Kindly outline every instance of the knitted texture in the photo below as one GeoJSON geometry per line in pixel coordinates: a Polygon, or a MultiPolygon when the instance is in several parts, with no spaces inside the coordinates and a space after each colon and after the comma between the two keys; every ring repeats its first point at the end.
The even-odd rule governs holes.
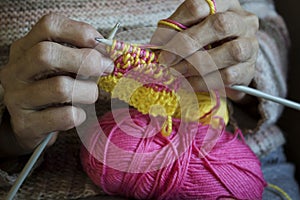
{"type": "MultiPolygon", "coordinates": [[[[168,17],[182,1],[170,0],[163,1],[153,0],[146,1],[134,0],[121,1],[117,0],[75,0],[71,1],[51,0],[44,1],[34,0],[1,0],[0,5],[0,67],[8,62],[9,48],[11,43],[25,35],[38,20],[42,16],[50,12],[57,12],[73,19],[89,23],[106,35],[116,22],[120,21],[123,27],[117,37],[125,41],[140,43],[148,43],[157,22],[168,17]],[[121,33],[125,30],[130,33],[121,33]]],[[[46,155],[51,155],[52,161],[48,161],[43,164],[41,170],[36,170],[22,187],[16,199],[66,199],[79,198],[98,194],[103,195],[102,191],[91,185],[90,181],[82,172],[81,167],[74,167],[74,163],[79,162],[77,153],[79,146],[75,134],[66,134],[62,133],[57,143],[47,151],[46,155]],[[53,191],[51,198],[45,195],[49,190],[53,191]],[[72,148],[72,151],[65,151],[72,148]],[[68,180],[67,177],[74,177],[68,180]]],[[[256,87],[261,90],[276,95],[284,96],[286,92],[285,84],[286,64],[286,55],[288,43],[288,37],[284,23],[274,10],[272,2],[268,0],[262,0],[256,1],[244,0],[246,8],[259,15],[263,24],[258,35],[261,49],[257,62],[257,72],[255,76],[256,87]],[[261,6],[265,7],[261,13],[261,6]]],[[[246,141],[255,153],[259,156],[265,155],[284,143],[284,139],[280,130],[274,125],[282,108],[276,104],[262,100],[259,104],[260,120],[254,119],[254,126],[242,126],[246,141]]],[[[15,177],[1,171],[1,185],[10,184],[15,177]]],[[[108,111],[110,102],[103,100],[102,92],[99,109],[103,112],[108,111]]],[[[239,123],[246,121],[247,112],[236,117],[239,123]]],[[[0,200],[7,191],[0,189],[0,200]]],[[[0,91],[0,100],[3,96],[3,91],[0,91]]],[[[3,100],[0,104],[3,105],[3,100]]]]}
{"type": "Polygon", "coordinates": [[[172,117],[188,121],[198,121],[203,124],[209,124],[213,117],[219,117],[223,119],[227,125],[228,121],[228,114],[225,101],[219,97],[216,91],[211,100],[209,93],[196,93],[186,92],[180,88],[181,77],[173,75],[168,68],[158,63],[157,55],[151,51],[138,46],[114,40],[112,46],[107,48],[111,58],[114,60],[115,67],[111,75],[101,77],[98,84],[106,91],[112,93],[112,98],[117,98],[124,101],[135,108],[143,114],[150,114],[154,116],[159,116],[168,117],[162,128],[162,134],[167,136],[171,133],[172,127],[172,117]]]}

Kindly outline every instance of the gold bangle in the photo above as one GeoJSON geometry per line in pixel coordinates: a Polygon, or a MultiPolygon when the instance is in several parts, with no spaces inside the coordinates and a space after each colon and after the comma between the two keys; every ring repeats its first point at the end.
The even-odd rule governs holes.
{"type": "Polygon", "coordinates": [[[160,25],[164,25],[172,28],[178,31],[181,31],[184,30],[177,25],[170,22],[163,20],[161,20],[157,23],[160,25]]]}

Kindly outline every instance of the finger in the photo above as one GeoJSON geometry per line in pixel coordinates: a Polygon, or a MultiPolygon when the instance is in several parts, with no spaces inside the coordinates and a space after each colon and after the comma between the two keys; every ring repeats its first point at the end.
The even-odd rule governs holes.
{"type": "MultiPolygon", "coordinates": [[[[178,32],[164,47],[164,51],[160,54],[159,61],[166,65],[170,65],[175,64],[183,58],[185,58],[189,56],[196,51],[212,43],[223,40],[227,38],[237,38],[245,35],[248,31],[248,25],[244,23],[245,21],[241,19],[239,15],[230,11],[225,13],[219,13],[211,16],[207,18],[202,22],[182,32],[178,32]],[[169,54],[176,54],[174,56],[169,54]]],[[[252,28],[255,29],[255,27],[252,28]]]]}
{"type": "Polygon", "coordinates": [[[221,76],[223,81],[226,86],[237,85],[249,85],[249,84],[253,78],[255,69],[254,64],[255,63],[250,63],[246,62],[248,63],[240,63],[236,65],[229,67],[225,68],[221,70],[220,71],[221,76]]]}
{"type": "Polygon", "coordinates": [[[42,111],[34,112],[28,115],[28,121],[32,122],[30,126],[35,128],[32,131],[33,136],[34,134],[47,133],[57,131],[65,131],[75,127],[78,126],[84,122],[86,118],[86,114],[84,110],[78,107],[70,106],[66,106],[62,107],[54,107],[43,110],[42,111]]]}
{"type": "MultiPolygon", "coordinates": [[[[209,5],[206,0],[187,0],[183,2],[169,18],[170,19],[185,25],[185,26],[189,27],[198,23],[208,16],[209,16],[211,11],[209,5]]],[[[169,27],[164,25],[158,25],[158,27],[154,33],[151,39],[151,44],[162,45],[169,41],[177,32],[169,27]]],[[[235,0],[224,1],[220,0],[216,0],[215,3],[217,8],[217,12],[223,12],[230,11],[241,10],[241,5],[240,7],[239,1],[235,0]]]]}
{"type": "Polygon", "coordinates": [[[97,84],[91,81],[85,80],[76,80],[70,77],[66,76],[58,76],[38,81],[34,82],[30,84],[24,89],[16,94],[14,98],[17,99],[22,99],[22,108],[32,110],[47,106],[53,104],[70,103],[91,104],[95,102],[98,98],[98,89],[97,84]]]}
{"type": "Polygon", "coordinates": [[[159,26],[155,31],[152,36],[150,42],[150,44],[152,44],[160,46],[166,44],[170,39],[176,35],[177,31],[168,27],[163,27],[159,26]]]}
{"type": "Polygon", "coordinates": [[[37,75],[48,71],[52,71],[56,72],[61,71],[76,73],[86,76],[100,76],[104,73],[110,73],[113,69],[113,65],[112,60],[104,56],[96,50],[87,48],[79,49],[70,48],[57,43],[49,42],[40,42],[28,51],[24,57],[24,58],[19,60],[20,64],[19,65],[24,67],[18,69],[18,75],[20,79],[24,80],[33,79],[37,75]]]}
{"type": "Polygon", "coordinates": [[[213,60],[217,58],[215,58],[210,55],[208,51],[196,51],[195,53],[183,60],[182,60],[178,63],[172,66],[171,67],[177,71],[180,74],[185,77],[196,76],[204,76],[214,71],[217,71],[218,69],[217,63],[213,60]]]}
{"type": "MultiPolygon", "coordinates": [[[[190,26],[202,20],[208,16],[209,16],[211,11],[209,5],[206,0],[185,0],[169,18],[187,26],[190,26]]],[[[229,11],[240,10],[241,8],[239,1],[235,0],[230,0],[226,1],[220,0],[215,0],[216,7],[218,12],[224,12],[229,11]]]]}
{"type": "Polygon", "coordinates": [[[237,102],[238,101],[242,100],[246,95],[245,93],[231,89],[229,88],[231,87],[226,87],[225,89],[227,97],[233,101],[237,102]]]}
{"type": "Polygon", "coordinates": [[[257,39],[254,37],[248,38],[244,37],[244,38],[240,37],[240,38],[235,39],[225,43],[222,45],[208,51],[209,55],[210,55],[214,62],[218,67],[218,69],[222,69],[226,67],[232,66],[240,63],[252,61],[257,58],[256,57],[258,50],[259,47],[257,39]]]}
{"type": "Polygon", "coordinates": [[[65,106],[63,107],[55,107],[36,112],[28,111],[21,114],[20,113],[15,115],[12,112],[11,122],[13,130],[16,134],[18,139],[25,149],[32,149],[44,139],[47,134],[51,132],[62,131],[68,130],[74,127],[78,126],[84,122],[86,118],[86,114],[84,110],[80,108],[72,106],[65,106]]]}
{"type": "Polygon", "coordinates": [[[183,89],[192,89],[197,92],[202,92],[212,90],[222,90],[231,91],[231,93],[227,93],[227,96],[235,100],[239,99],[244,95],[227,89],[228,86],[235,85],[249,85],[253,78],[255,69],[253,63],[241,63],[230,67],[226,68],[219,71],[215,71],[207,75],[202,77],[198,76],[192,76],[187,78],[189,85],[182,85],[183,89]]]}
{"type": "MultiPolygon", "coordinates": [[[[27,134],[25,139],[24,136],[24,134],[20,135],[19,138],[16,138],[19,144],[22,149],[22,154],[28,154],[32,153],[32,150],[36,148],[46,137],[46,135],[42,134],[35,137],[36,135],[32,135],[32,132],[29,133],[31,134],[28,138],[27,134]]],[[[55,143],[56,140],[58,136],[58,132],[54,132],[54,133],[50,140],[46,146],[48,147],[55,143]]]]}
{"type": "Polygon", "coordinates": [[[222,45],[210,50],[206,51],[198,51],[189,57],[188,57],[172,67],[180,73],[185,76],[200,76],[198,75],[204,76],[214,71],[218,70],[241,63],[256,59],[258,48],[258,43],[256,38],[252,37],[253,38],[240,38],[227,42],[222,45]]]}
{"type": "Polygon", "coordinates": [[[79,47],[89,47],[91,48],[97,45],[97,42],[93,39],[96,37],[102,37],[98,31],[90,25],[85,23],[72,20],[64,16],[56,14],[51,13],[41,18],[41,19],[24,38],[22,38],[19,42],[23,50],[27,50],[38,43],[42,41],[49,41],[62,42],[70,44],[79,47]]]}

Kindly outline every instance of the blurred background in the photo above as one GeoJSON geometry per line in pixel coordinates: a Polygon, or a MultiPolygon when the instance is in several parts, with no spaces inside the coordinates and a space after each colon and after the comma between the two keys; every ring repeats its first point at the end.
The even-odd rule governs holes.
{"type": "MultiPolygon", "coordinates": [[[[300,102],[300,38],[300,19],[299,17],[300,13],[299,8],[300,2],[293,0],[283,0],[279,1],[275,1],[277,8],[278,13],[282,15],[284,19],[289,30],[292,45],[290,50],[289,59],[289,65],[288,88],[288,98],[295,101],[300,102]]],[[[300,184],[300,111],[293,110],[288,108],[285,108],[284,112],[279,122],[280,127],[284,130],[286,135],[287,141],[285,148],[289,161],[296,163],[296,178],[300,184]]]]}

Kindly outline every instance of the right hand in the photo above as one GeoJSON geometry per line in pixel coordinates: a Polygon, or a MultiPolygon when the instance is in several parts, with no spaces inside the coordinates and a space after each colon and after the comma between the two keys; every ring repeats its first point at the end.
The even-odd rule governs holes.
{"type": "MultiPolygon", "coordinates": [[[[82,80],[75,79],[77,74],[87,77],[97,77],[106,73],[110,73],[113,69],[112,61],[108,58],[104,56],[93,48],[98,44],[94,39],[96,37],[103,37],[92,26],[85,23],[72,20],[60,15],[53,14],[49,14],[42,17],[39,21],[26,36],[14,42],[11,47],[8,64],[1,70],[0,75],[1,82],[5,92],[4,97],[4,102],[8,110],[11,117],[11,125],[18,145],[24,150],[21,154],[32,151],[46,136],[50,132],[62,131],[67,130],[79,125],[85,121],[86,117],[85,111],[81,108],[73,105],[72,103],[81,104],[92,104],[98,99],[98,90],[97,83],[88,79],[82,80]],[[62,43],[77,47],[73,48],[60,44],[62,43]]],[[[49,144],[53,144],[57,136],[57,133],[49,144]]]]}
{"type": "Polygon", "coordinates": [[[164,46],[164,50],[159,54],[159,62],[174,69],[185,77],[189,83],[186,88],[189,89],[192,87],[193,91],[201,92],[211,90],[226,90],[226,96],[237,103],[241,103],[245,101],[245,97],[249,98],[245,93],[233,90],[229,86],[236,85],[243,85],[248,86],[254,78],[256,62],[259,49],[259,45],[256,36],[259,26],[259,21],[257,16],[245,10],[240,4],[238,0],[232,0],[226,1],[220,0],[216,0],[217,12],[213,15],[210,14],[210,9],[206,0],[185,0],[169,18],[170,19],[190,27],[180,32],[169,29],[171,28],[160,25],[153,35],[151,43],[160,46],[164,46]],[[209,44],[214,44],[213,48],[205,50],[203,49],[209,44]]]}

